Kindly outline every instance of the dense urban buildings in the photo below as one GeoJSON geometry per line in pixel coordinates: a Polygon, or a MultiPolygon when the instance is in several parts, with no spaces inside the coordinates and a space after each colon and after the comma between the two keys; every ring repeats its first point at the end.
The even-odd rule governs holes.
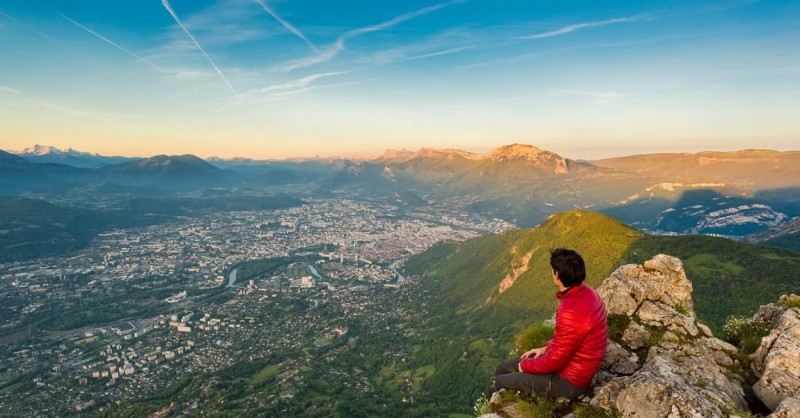
{"type": "MultiPolygon", "coordinates": [[[[0,265],[0,299],[5,310],[0,330],[20,330],[2,337],[2,382],[7,386],[0,396],[6,415],[42,416],[106,410],[132,400],[161,396],[197,374],[228,370],[242,362],[264,368],[257,376],[273,388],[248,401],[262,406],[292,397],[298,388],[309,383],[306,374],[321,362],[326,366],[312,372],[315,379],[349,381],[354,389],[367,393],[375,390],[372,382],[357,371],[341,369],[333,359],[357,348],[363,335],[387,331],[396,336],[412,335],[415,315],[423,315],[425,306],[404,306],[411,292],[419,292],[416,278],[405,279],[396,269],[407,257],[443,240],[463,240],[477,235],[511,229],[513,225],[497,219],[486,219],[449,207],[428,207],[418,212],[383,203],[370,203],[339,198],[309,199],[299,207],[273,211],[220,212],[147,227],[114,230],[100,235],[87,249],[65,257],[52,257],[0,265]],[[324,351],[325,360],[314,357],[324,351]]],[[[411,346],[401,343],[386,348],[385,355],[403,361],[411,346]]],[[[413,379],[406,379],[396,395],[405,403],[413,400],[413,379]]],[[[206,408],[214,396],[199,396],[189,408],[206,408]]],[[[199,393],[207,393],[215,381],[202,381],[199,393]]]]}

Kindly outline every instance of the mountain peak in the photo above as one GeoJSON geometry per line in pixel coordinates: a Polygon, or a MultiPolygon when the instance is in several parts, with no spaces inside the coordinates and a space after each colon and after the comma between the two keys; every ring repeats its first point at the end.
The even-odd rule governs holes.
{"type": "Polygon", "coordinates": [[[183,155],[158,155],[151,157],[107,166],[103,169],[112,172],[139,175],[182,177],[215,176],[223,172],[222,170],[210,164],[204,160],[196,156],[189,154],[183,155]]]}
{"type": "Polygon", "coordinates": [[[18,163],[16,164],[25,163],[30,163],[27,160],[13,153],[5,152],[7,151],[0,150],[0,162],[13,163],[18,163]]]}
{"type": "Polygon", "coordinates": [[[638,234],[637,231],[615,218],[601,213],[588,211],[580,209],[574,209],[569,211],[551,214],[540,226],[544,229],[552,229],[560,234],[564,233],[568,230],[577,230],[584,229],[587,231],[615,231],[615,233],[629,233],[638,234]]]}
{"type": "Polygon", "coordinates": [[[553,154],[551,153],[540,149],[534,146],[526,144],[514,143],[516,144],[507,145],[492,149],[486,156],[493,159],[499,159],[503,158],[508,159],[517,159],[521,158],[525,159],[534,160],[538,159],[543,154],[553,154]]]}
{"type": "Polygon", "coordinates": [[[415,157],[430,157],[452,159],[457,158],[464,158],[474,160],[480,159],[482,157],[480,155],[476,154],[466,151],[454,149],[422,148],[416,152],[415,157]]]}
{"type": "Polygon", "coordinates": [[[25,156],[49,156],[62,155],[85,156],[97,156],[99,155],[75,150],[71,148],[61,149],[54,146],[36,144],[32,147],[27,148],[15,153],[25,156]]]}
{"type": "Polygon", "coordinates": [[[386,149],[384,153],[377,160],[384,161],[405,161],[415,157],[415,152],[404,149],[386,149]]]}
{"type": "Polygon", "coordinates": [[[557,154],[549,151],[543,150],[531,145],[517,143],[496,148],[485,154],[481,158],[499,162],[521,161],[545,171],[551,171],[556,174],[567,174],[580,167],[574,161],[564,158],[557,154]]]}

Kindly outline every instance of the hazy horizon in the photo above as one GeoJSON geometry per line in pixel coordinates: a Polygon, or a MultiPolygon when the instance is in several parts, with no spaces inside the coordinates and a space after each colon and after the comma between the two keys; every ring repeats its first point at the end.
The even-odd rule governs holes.
{"type": "Polygon", "coordinates": [[[795,149],[800,128],[795,109],[800,92],[799,4],[741,1],[678,4],[649,3],[518,2],[501,8],[479,1],[412,1],[396,3],[240,0],[113,2],[38,1],[0,5],[0,62],[0,149],[21,149],[37,143],[110,155],[149,155],[191,152],[205,157],[294,158],[348,154],[380,154],[385,148],[455,148],[477,152],[512,143],[528,143],[572,158],[589,159],[645,153],[760,148],[795,149]]]}
{"type": "Polygon", "coordinates": [[[782,149],[751,147],[747,148],[712,149],[699,148],[692,150],[675,150],[620,154],[607,153],[594,157],[577,157],[573,155],[569,155],[533,144],[517,142],[497,146],[467,149],[463,149],[456,146],[438,147],[423,147],[415,149],[410,149],[401,147],[393,148],[385,148],[379,151],[371,152],[365,152],[321,154],[292,155],[280,157],[257,157],[246,155],[225,156],[213,155],[203,155],[187,151],[170,154],[154,153],[144,155],[104,154],[90,150],[80,149],[73,147],[60,147],[44,144],[36,144],[18,149],[4,149],[3,151],[19,154],[26,152],[33,152],[35,147],[52,147],[64,152],[71,150],[77,152],[93,154],[108,157],[146,158],[158,155],[194,155],[204,159],[218,158],[224,160],[231,160],[240,158],[245,159],[269,161],[277,161],[307,159],[326,158],[361,159],[366,160],[379,158],[385,153],[391,151],[401,151],[416,152],[426,148],[464,151],[476,154],[485,154],[499,147],[518,144],[533,146],[542,150],[556,153],[562,157],[577,160],[598,160],[607,158],[666,153],[683,153],[694,154],[704,152],[768,151],[787,152],[800,151],[800,148],[790,148],[782,149]]]}

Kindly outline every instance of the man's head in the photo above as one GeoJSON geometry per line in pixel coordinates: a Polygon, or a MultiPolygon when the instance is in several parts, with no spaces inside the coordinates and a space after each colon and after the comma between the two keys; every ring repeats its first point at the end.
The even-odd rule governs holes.
{"type": "Polygon", "coordinates": [[[561,283],[566,288],[578,285],[584,281],[586,274],[584,261],[580,255],[573,250],[562,248],[558,248],[551,251],[550,264],[553,270],[555,276],[561,283]]]}

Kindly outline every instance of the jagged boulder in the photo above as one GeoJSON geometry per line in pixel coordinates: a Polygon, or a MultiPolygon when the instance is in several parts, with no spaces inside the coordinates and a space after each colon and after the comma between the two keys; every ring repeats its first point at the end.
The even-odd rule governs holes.
{"type": "Polygon", "coordinates": [[[692,290],[692,284],[686,277],[681,261],[677,258],[664,255],[659,255],[641,265],[625,265],[620,267],[607,278],[597,290],[605,302],[609,314],[623,314],[631,317],[644,301],[659,302],[663,305],[693,313],[692,290]]]}
{"type": "Polygon", "coordinates": [[[592,406],[621,413],[625,417],[714,417],[727,415],[723,410],[747,409],[740,377],[731,371],[737,363],[735,347],[714,337],[708,327],[697,323],[691,296],[692,286],[679,259],[665,255],[659,255],[641,265],[628,265],[620,267],[596,289],[605,302],[609,315],[624,319],[616,323],[627,323],[618,341],[610,340],[606,358],[596,379],[592,406]]]}
{"type": "Polygon", "coordinates": [[[800,417],[800,399],[796,398],[785,398],[779,405],[772,414],[771,414],[766,418],[793,418],[800,417]]]}
{"type": "Polygon", "coordinates": [[[753,369],[760,378],[753,387],[754,392],[764,404],[772,410],[776,410],[781,402],[790,397],[800,397],[800,308],[786,306],[791,304],[793,299],[800,299],[795,295],[783,295],[777,304],[763,305],[754,316],[752,321],[759,321],[769,324],[772,328],[769,334],[761,340],[761,344],[751,357],[751,365],[753,369]]]}

